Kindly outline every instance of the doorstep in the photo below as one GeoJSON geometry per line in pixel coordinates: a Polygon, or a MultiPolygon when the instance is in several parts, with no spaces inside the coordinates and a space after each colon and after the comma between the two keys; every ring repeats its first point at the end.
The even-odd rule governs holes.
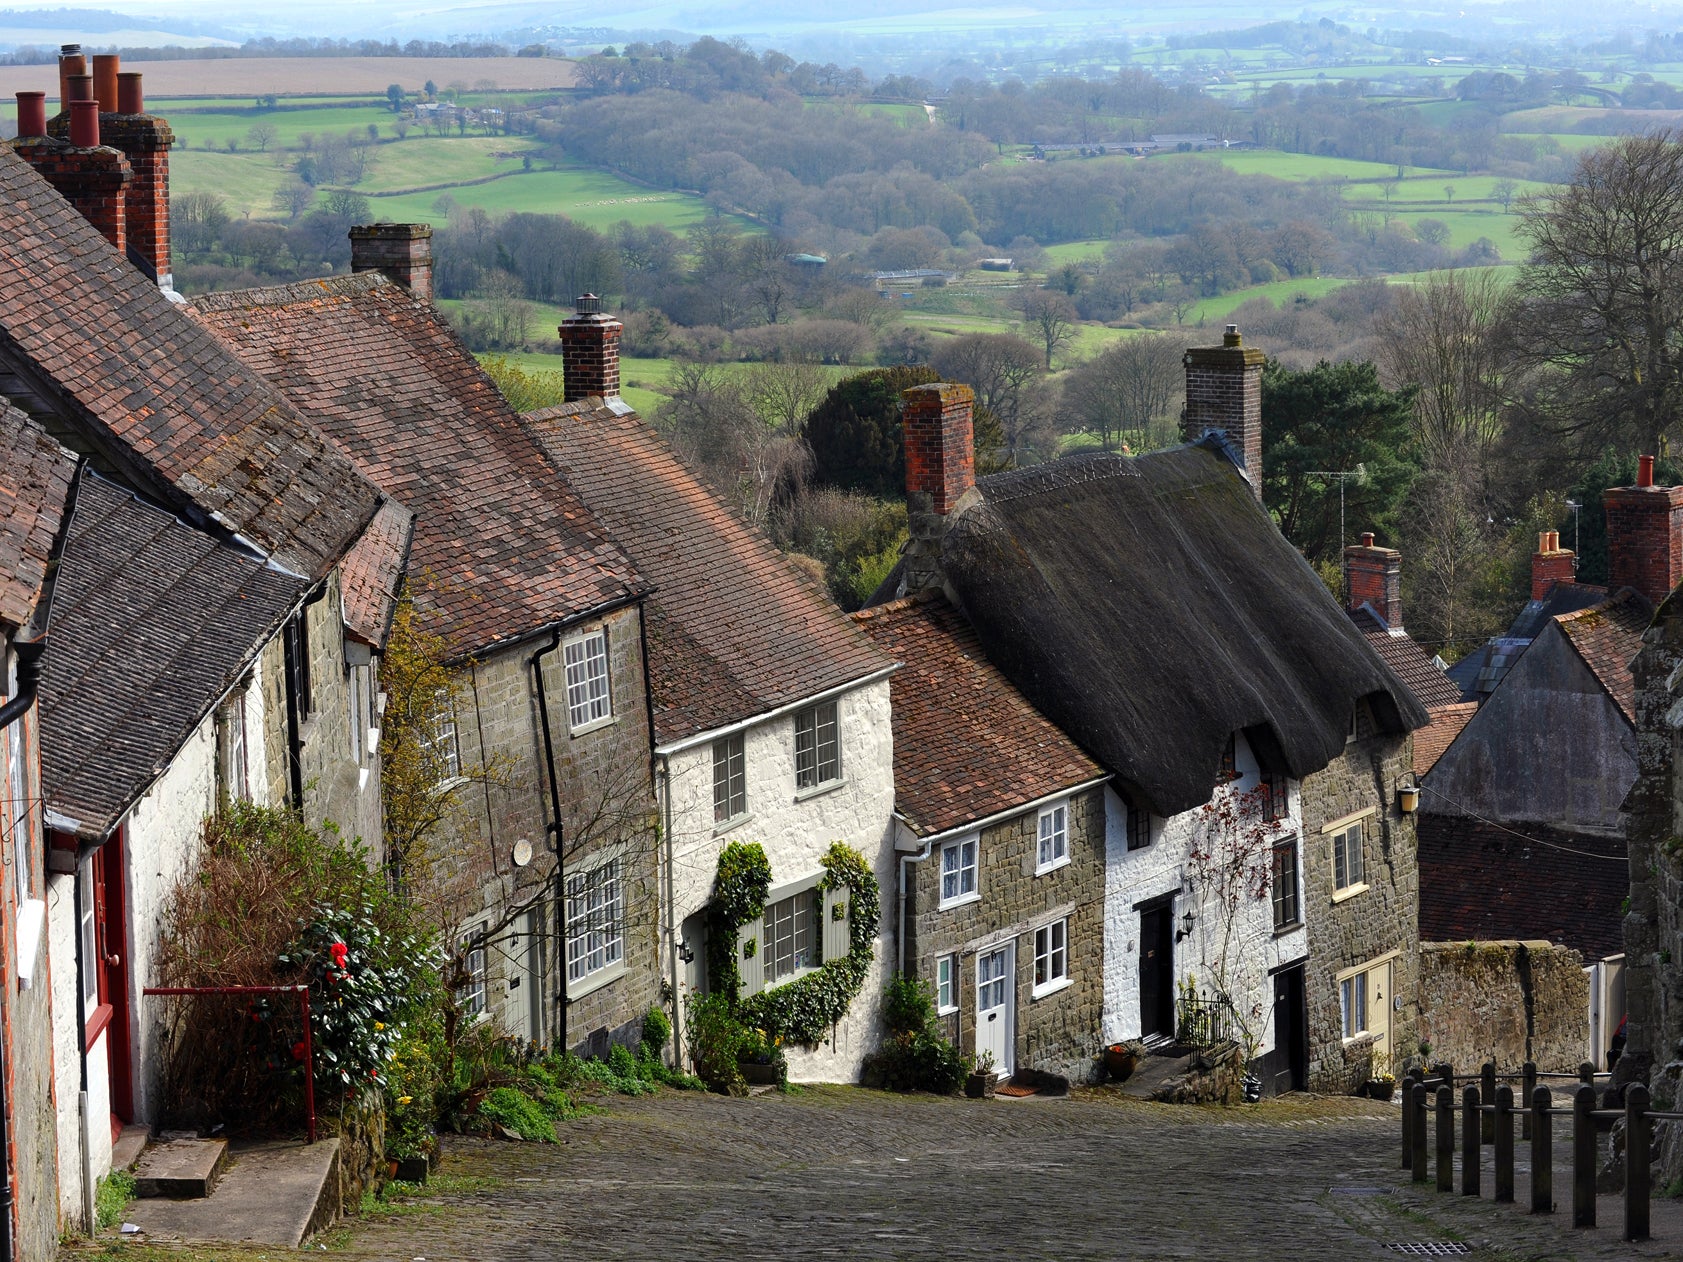
{"type": "Polygon", "coordinates": [[[190,1243],[227,1242],[297,1248],[307,1236],[330,1225],[339,1214],[337,1169],[340,1140],[332,1138],[309,1145],[300,1141],[244,1142],[230,1145],[226,1168],[208,1198],[186,1200],[146,1199],[130,1202],[124,1217],[150,1240],[190,1243]]]}

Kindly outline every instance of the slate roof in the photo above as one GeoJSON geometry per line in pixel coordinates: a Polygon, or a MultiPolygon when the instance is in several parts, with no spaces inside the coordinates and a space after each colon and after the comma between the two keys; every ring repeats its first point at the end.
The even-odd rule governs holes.
{"type": "Polygon", "coordinates": [[[379,493],[278,394],[146,278],[22,159],[0,146],[0,363],[24,378],[105,462],[182,512],[212,516],[300,573],[316,578],[330,570],[374,514],[379,493]]]}
{"type": "Polygon", "coordinates": [[[1103,777],[1104,770],[1024,698],[988,660],[969,622],[941,596],[925,593],[860,612],[853,617],[883,652],[903,663],[891,682],[896,810],[920,837],[946,832],[1103,777]]]}
{"type": "Polygon", "coordinates": [[[1281,535],[1229,458],[1208,442],[1138,457],[1098,452],[983,478],[951,515],[942,546],[942,565],[990,658],[1035,706],[1116,775],[1121,791],[1166,817],[1208,801],[1228,736],[1242,730],[1266,764],[1300,779],[1343,753],[1354,704],[1365,698],[1381,729],[1400,733],[1425,725],[1426,711],[1362,637],[1301,555],[1281,535]]]}
{"type": "Polygon", "coordinates": [[[825,591],[685,468],[664,440],[626,405],[593,400],[532,412],[522,418],[546,452],[655,588],[648,625],[656,741],[664,745],[762,713],[891,667],[892,663],[836,606],[825,591]]]}
{"type": "Polygon", "coordinates": [[[39,705],[43,793],[50,810],[75,822],[74,831],[86,838],[105,837],[167,767],[191,732],[227,692],[305,593],[310,583],[268,564],[245,549],[217,541],[90,472],[82,477],[73,524],[55,584],[53,622],[43,663],[39,705]]]}
{"type": "Polygon", "coordinates": [[[1622,905],[1631,885],[1624,839],[1573,833],[1528,821],[1510,830],[1472,818],[1423,813],[1418,816],[1420,883],[1420,939],[1434,942],[1546,939],[1581,951],[1587,964],[1623,951],[1622,905]]]}
{"type": "Polygon", "coordinates": [[[1627,719],[1635,726],[1635,687],[1630,665],[1641,648],[1641,636],[1653,619],[1654,609],[1650,602],[1634,590],[1626,588],[1609,600],[1585,610],[1557,616],[1555,620],[1568,640],[1627,719]]]}
{"type": "Polygon", "coordinates": [[[412,540],[415,516],[408,508],[388,498],[344,560],[341,570],[341,587],[345,624],[354,637],[377,649],[383,649],[392,621],[412,540]]]}
{"type": "Polygon", "coordinates": [[[1366,606],[1350,613],[1352,621],[1370,645],[1429,712],[1461,701],[1460,689],[1422,648],[1407,634],[1393,634],[1382,619],[1366,606]]]}
{"type": "Polygon", "coordinates": [[[589,610],[638,598],[647,588],[629,559],[523,429],[518,418],[435,308],[376,272],[270,288],[203,296],[193,303],[201,319],[262,377],[294,399],[367,477],[417,513],[409,570],[419,599],[436,611],[449,654],[462,656],[518,640],[589,610]]]}
{"type": "Polygon", "coordinates": [[[1515,662],[1552,618],[1598,604],[1607,599],[1607,588],[1595,585],[1556,582],[1542,600],[1527,601],[1503,635],[1493,637],[1450,667],[1448,675],[1461,690],[1461,700],[1481,701],[1492,692],[1515,662]]]}
{"type": "Polygon", "coordinates": [[[76,458],[51,438],[37,424],[17,409],[0,405],[0,625],[18,630],[30,622],[44,583],[77,465],[76,458]]]}
{"type": "Polygon", "coordinates": [[[1478,702],[1458,702],[1453,704],[1436,707],[1430,711],[1431,720],[1427,726],[1414,732],[1412,768],[1418,778],[1425,776],[1443,755],[1479,709],[1478,702]]]}

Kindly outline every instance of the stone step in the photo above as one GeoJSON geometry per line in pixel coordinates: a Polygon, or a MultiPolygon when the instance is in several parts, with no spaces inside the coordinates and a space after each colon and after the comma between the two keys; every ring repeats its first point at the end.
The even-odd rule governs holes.
{"type": "Polygon", "coordinates": [[[113,1143],[112,1169],[117,1170],[130,1170],[144,1151],[151,1136],[150,1127],[144,1124],[129,1123],[124,1125],[120,1134],[113,1143]]]}
{"type": "Polygon", "coordinates": [[[142,1198],[196,1199],[210,1197],[227,1157],[227,1141],[220,1139],[174,1138],[148,1147],[135,1165],[135,1196],[142,1198]]]}
{"type": "Polygon", "coordinates": [[[223,1242],[295,1249],[313,1233],[330,1226],[340,1212],[338,1167],[339,1139],[335,1138],[308,1145],[293,1141],[261,1142],[239,1141],[231,1151],[228,1169],[209,1199],[151,1199],[130,1204],[125,1217],[138,1226],[148,1242],[212,1243],[223,1242]]]}

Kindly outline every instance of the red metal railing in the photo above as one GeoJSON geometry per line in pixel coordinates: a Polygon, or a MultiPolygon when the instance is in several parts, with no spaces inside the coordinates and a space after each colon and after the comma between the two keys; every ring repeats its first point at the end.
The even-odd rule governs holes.
{"type": "Polygon", "coordinates": [[[294,993],[298,995],[303,1026],[305,1100],[308,1143],[313,1145],[317,1140],[317,1122],[313,1078],[313,1047],[310,1018],[309,986],[301,984],[286,985],[225,986],[205,987],[147,987],[142,993],[148,996],[228,995],[294,993]]]}

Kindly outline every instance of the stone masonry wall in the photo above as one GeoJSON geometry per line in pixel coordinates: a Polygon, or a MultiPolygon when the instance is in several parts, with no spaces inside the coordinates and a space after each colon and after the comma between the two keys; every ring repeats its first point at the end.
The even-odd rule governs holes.
{"type": "Polygon", "coordinates": [[[1543,1072],[1574,1073],[1588,1054],[1588,979],[1578,952],[1546,941],[1519,942],[1422,943],[1419,975],[1420,1039],[1430,1044],[1432,1061],[1446,1060],[1463,1073],[1492,1059],[1501,1073],[1516,1071],[1529,1059],[1543,1072]]]}
{"type": "Polygon", "coordinates": [[[976,959],[978,952],[1008,940],[1015,941],[1015,1069],[1034,1069],[1084,1083],[1091,1078],[1099,1049],[1104,997],[1104,854],[1105,814],[1103,789],[1093,789],[1068,799],[1069,863],[1037,877],[1039,809],[1029,810],[981,833],[978,857],[978,901],[940,910],[940,846],[925,861],[912,865],[906,956],[916,975],[935,985],[937,957],[956,952],[959,1012],[946,1022],[964,1053],[973,1054],[976,1046],[976,959]],[[1062,917],[1068,917],[1069,987],[1034,998],[1034,930],[1062,917]]]}
{"type": "MultiPolygon", "coordinates": [[[[1413,738],[1374,734],[1350,741],[1342,757],[1302,781],[1302,853],[1304,916],[1308,931],[1308,960],[1304,975],[1309,1034],[1308,1087],[1318,1092],[1341,1093],[1355,1090],[1368,1075],[1367,1040],[1344,1041],[1338,974],[1377,960],[1390,969],[1389,989],[1382,992],[1388,1010],[1389,1036],[1370,1047],[1376,1069],[1395,1068],[1416,1051],[1419,886],[1415,821],[1396,807],[1396,788],[1411,771],[1413,738]],[[1371,811],[1363,839],[1366,888],[1334,898],[1333,842],[1327,826],[1363,811],[1371,811]]],[[[1379,1024],[1370,1012],[1370,1028],[1379,1024]]]]}

